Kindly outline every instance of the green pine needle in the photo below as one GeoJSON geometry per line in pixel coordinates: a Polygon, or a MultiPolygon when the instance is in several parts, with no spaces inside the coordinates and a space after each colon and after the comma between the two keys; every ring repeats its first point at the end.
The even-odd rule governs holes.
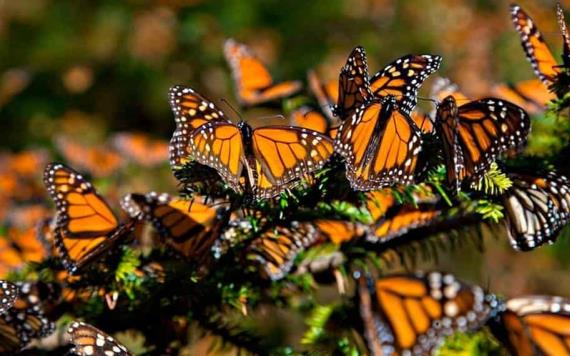
{"type": "Polygon", "coordinates": [[[492,221],[497,224],[504,216],[503,211],[503,206],[486,200],[479,200],[475,209],[478,214],[482,215],[483,219],[492,221]]]}
{"type": "Polygon", "coordinates": [[[488,170],[485,174],[474,186],[475,190],[483,191],[487,194],[493,195],[502,194],[512,186],[512,182],[505,173],[504,173],[499,169],[497,164],[493,162],[488,170]]]}
{"type": "Polygon", "coordinates": [[[328,321],[334,310],[334,305],[320,305],[315,307],[311,315],[307,318],[306,323],[310,328],[306,331],[301,340],[301,344],[306,345],[314,345],[318,343],[326,337],[325,327],[328,321]]]}

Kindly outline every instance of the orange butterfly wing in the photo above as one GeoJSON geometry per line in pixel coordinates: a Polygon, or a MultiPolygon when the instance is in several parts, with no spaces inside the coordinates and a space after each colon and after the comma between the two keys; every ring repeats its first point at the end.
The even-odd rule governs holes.
{"type": "Polygon", "coordinates": [[[349,56],[345,65],[341,70],[339,77],[338,94],[337,104],[333,107],[333,114],[342,120],[346,120],[352,117],[360,106],[368,100],[373,97],[370,87],[368,73],[368,69],[366,55],[364,48],[360,47],[355,47],[349,56]]]}
{"type": "Polygon", "coordinates": [[[354,119],[346,120],[342,125],[335,139],[335,150],[344,157],[347,171],[347,177],[355,190],[375,190],[398,183],[407,184],[412,182],[418,154],[421,149],[421,138],[418,129],[409,117],[398,109],[392,96],[378,101],[374,101],[359,108],[356,113],[354,119]]]}
{"type": "Polygon", "coordinates": [[[226,59],[230,65],[237,87],[238,97],[241,103],[248,106],[255,105],[289,96],[297,92],[301,89],[301,83],[297,81],[291,81],[274,84],[272,77],[264,65],[252,52],[246,45],[239,43],[232,39],[227,39],[224,45],[224,52],[226,59]]]}
{"type": "Polygon", "coordinates": [[[63,259],[64,266],[72,273],[83,266],[108,249],[117,238],[124,236],[130,227],[124,225],[120,226],[117,219],[107,204],[90,183],[74,170],[61,164],[51,164],[46,167],[44,174],[44,181],[50,195],[56,204],[57,212],[57,218],[55,239],[57,248],[63,259]]]}
{"type": "Polygon", "coordinates": [[[135,194],[130,194],[124,198],[122,204],[125,210],[134,218],[138,217],[150,221],[167,243],[182,255],[190,259],[201,259],[210,254],[210,250],[217,237],[221,221],[218,217],[217,210],[207,205],[197,201],[172,198],[167,194],[157,194],[152,192],[145,195],[135,194]]]}
{"type": "MultiPolygon", "coordinates": [[[[317,132],[298,127],[286,126],[270,126],[254,129],[252,140],[252,146],[256,164],[256,172],[262,172],[265,180],[280,191],[297,185],[303,177],[323,167],[333,153],[333,143],[331,139],[317,132]]],[[[262,189],[258,194],[265,195],[266,189],[262,189]]]]}
{"type": "Polygon", "coordinates": [[[328,121],[324,115],[307,107],[301,107],[292,112],[289,120],[291,125],[299,127],[308,129],[314,131],[325,134],[328,132],[328,128],[329,124],[328,121]]]}
{"type": "Polygon", "coordinates": [[[171,139],[169,148],[170,162],[171,166],[178,166],[182,165],[188,161],[188,146],[190,138],[195,130],[202,125],[210,121],[220,121],[229,122],[225,117],[223,112],[217,108],[214,104],[200,95],[190,88],[179,85],[171,88],[169,92],[169,99],[170,105],[175,117],[176,128],[171,139]]]}
{"type": "Polygon", "coordinates": [[[238,192],[242,191],[240,180],[244,166],[245,158],[245,150],[240,129],[235,125],[231,123],[221,122],[208,122],[192,132],[189,142],[188,149],[195,160],[202,164],[216,169],[222,178],[229,184],[231,188],[238,192]]]}
{"type": "Polygon", "coordinates": [[[502,343],[506,345],[512,352],[522,356],[541,354],[556,355],[570,355],[570,301],[560,297],[533,295],[509,299],[506,303],[506,310],[500,314],[500,324],[493,323],[491,329],[502,343]]]}
{"type": "Polygon", "coordinates": [[[148,167],[160,164],[168,159],[169,151],[168,143],[158,139],[154,139],[142,133],[125,133],[117,133],[112,140],[113,145],[116,147],[117,151],[136,163],[148,167]]]}
{"type": "Polygon", "coordinates": [[[527,13],[523,11],[521,7],[517,5],[511,5],[511,16],[516,30],[519,34],[524,51],[536,74],[547,87],[551,87],[559,73],[558,64],[544,40],[542,35],[536,26],[534,22],[527,13]]]}
{"type": "Polygon", "coordinates": [[[511,84],[501,84],[497,85],[492,89],[493,95],[513,103],[521,107],[530,114],[537,114],[545,111],[547,103],[557,98],[556,95],[547,90],[543,84],[538,79],[533,79],[511,84]]]}
{"type": "Polygon", "coordinates": [[[450,96],[439,106],[437,116],[437,123],[443,132],[444,146],[446,156],[449,182],[455,181],[459,183],[465,177],[476,179],[486,172],[492,163],[501,153],[525,146],[530,128],[530,119],[524,110],[512,103],[494,98],[486,98],[470,102],[457,108],[454,98],[450,96]]]}
{"type": "Polygon", "coordinates": [[[492,310],[485,300],[486,296],[480,287],[467,285],[457,280],[453,275],[432,272],[411,274],[393,275],[366,283],[363,277],[359,279],[359,289],[361,314],[365,327],[365,335],[371,350],[377,350],[387,355],[396,354],[429,354],[440,344],[446,336],[458,331],[464,332],[482,327],[490,316],[492,310]]]}
{"type": "Polygon", "coordinates": [[[318,237],[314,228],[309,224],[304,224],[296,222],[292,222],[290,227],[277,227],[266,232],[256,238],[248,248],[248,253],[251,258],[259,262],[262,267],[264,272],[270,279],[275,280],[283,278],[292,269],[295,258],[302,250],[310,246],[318,237]]]}
{"type": "Polygon", "coordinates": [[[389,95],[394,97],[400,109],[410,115],[417,103],[418,90],[426,79],[433,73],[439,69],[442,59],[440,56],[428,55],[408,55],[398,59],[391,63],[375,75],[370,80],[370,89],[375,97],[381,98],[389,95]]]}

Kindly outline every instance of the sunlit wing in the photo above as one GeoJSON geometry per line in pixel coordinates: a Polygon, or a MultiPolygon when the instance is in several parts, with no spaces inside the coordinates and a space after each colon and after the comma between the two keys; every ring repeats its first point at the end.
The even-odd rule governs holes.
{"type": "Polygon", "coordinates": [[[307,129],[318,132],[324,134],[328,133],[329,124],[328,120],[324,115],[319,112],[307,107],[300,107],[291,113],[289,121],[291,125],[307,129]]]}
{"type": "Polygon", "coordinates": [[[47,166],[44,172],[44,182],[51,197],[55,202],[57,210],[57,217],[55,237],[56,246],[66,268],[73,273],[110,247],[116,238],[123,236],[130,229],[125,226],[121,226],[110,208],[105,201],[97,192],[90,183],[74,170],[61,164],[54,163],[47,166]]]}
{"type": "Polygon", "coordinates": [[[388,97],[379,101],[374,101],[359,108],[355,115],[355,119],[344,121],[335,139],[335,151],[344,157],[348,178],[353,188],[359,190],[375,190],[398,183],[407,184],[413,181],[413,176],[422,141],[417,127],[409,117],[398,109],[392,97],[388,97]]]}
{"type": "Polygon", "coordinates": [[[278,187],[279,190],[285,189],[305,176],[323,167],[333,153],[333,143],[331,139],[317,132],[297,127],[285,126],[271,126],[254,129],[253,133],[252,146],[256,162],[256,170],[263,173],[269,183],[278,187]]]}
{"type": "Polygon", "coordinates": [[[491,306],[486,302],[487,297],[481,287],[468,285],[458,280],[452,275],[438,272],[422,273],[406,274],[387,276],[374,281],[361,277],[359,283],[360,312],[364,326],[364,333],[371,353],[375,355],[412,354],[431,354],[443,341],[445,337],[459,331],[463,332],[477,330],[485,324],[491,313],[491,306]]]}
{"type": "Polygon", "coordinates": [[[556,77],[559,73],[559,69],[558,64],[549,48],[546,44],[542,35],[529,15],[518,5],[511,5],[511,15],[515,28],[521,39],[521,43],[526,55],[536,74],[547,88],[551,87],[554,82],[556,77]]]}
{"type": "Polygon", "coordinates": [[[419,89],[428,76],[438,70],[441,64],[442,57],[434,55],[408,55],[398,59],[391,63],[382,70],[373,76],[370,80],[370,89],[375,97],[384,97],[389,95],[394,97],[400,109],[409,115],[413,111],[417,103],[417,97],[419,89]]]}
{"type": "Polygon", "coordinates": [[[100,145],[94,145],[90,146],[84,145],[76,141],[62,137],[56,140],[57,147],[67,162],[88,172],[92,175],[98,177],[106,177],[116,172],[124,163],[124,159],[115,151],[106,146],[100,145]]]}
{"type": "Polygon", "coordinates": [[[537,114],[545,111],[547,104],[556,98],[555,94],[548,91],[546,87],[537,79],[533,79],[511,84],[499,84],[492,88],[492,93],[499,98],[509,101],[522,108],[530,114],[537,114]]]}
{"type": "Polygon", "coordinates": [[[263,63],[254,55],[249,47],[232,39],[227,39],[224,45],[224,53],[227,61],[230,65],[235,83],[237,88],[237,94],[238,98],[243,105],[251,106],[283,98],[296,93],[301,89],[301,83],[297,81],[290,81],[275,84],[269,72],[263,63]]]}
{"type": "Polygon", "coordinates": [[[189,153],[187,149],[191,136],[196,129],[207,122],[216,121],[229,122],[225,117],[223,112],[217,108],[214,104],[200,95],[190,88],[179,85],[171,88],[169,92],[169,99],[170,105],[175,117],[176,128],[171,139],[169,149],[170,162],[171,166],[179,166],[187,162],[189,153]]]}
{"type": "Polygon", "coordinates": [[[216,169],[225,182],[233,189],[239,193],[243,190],[240,183],[240,179],[244,167],[245,153],[242,136],[239,128],[234,124],[223,122],[208,122],[192,132],[188,146],[188,150],[196,161],[202,164],[216,169]]]}

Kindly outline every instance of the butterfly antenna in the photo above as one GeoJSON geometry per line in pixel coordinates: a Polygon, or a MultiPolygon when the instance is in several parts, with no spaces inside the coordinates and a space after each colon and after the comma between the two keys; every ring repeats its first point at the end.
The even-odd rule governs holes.
{"type": "Polygon", "coordinates": [[[287,120],[287,118],[282,114],[275,114],[277,115],[263,116],[259,118],[261,119],[276,119],[287,120]]]}
{"type": "Polygon", "coordinates": [[[224,103],[227,106],[238,116],[241,121],[245,121],[244,120],[242,116],[239,111],[234,108],[226,99],[222,98],[219,100],[224,103]]]}
{"type": "Polygon", "coordinates": [[[438,100],[430,98],[428,98],[417,96],[418,101],[419,100],[431,102],[433,103],[437,106],[439,102],[438,100]]]}

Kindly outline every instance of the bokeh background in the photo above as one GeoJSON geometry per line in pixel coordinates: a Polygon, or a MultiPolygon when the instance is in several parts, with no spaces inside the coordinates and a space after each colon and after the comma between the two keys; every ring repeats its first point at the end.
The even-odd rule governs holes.
{"type": "MultiPolygon", "coordinates": [[[[174,84],[185,84],[216,100],[224,98],[237,108],[231,77],[222,52],[223,40],[232,37],[249,44],[270,68],[276,79],[305,79],[308,69],[317,69],[324,78],[335,78],[351,49],[362,44],[368,52],[370,69],[374,73],[391,60],[408,53],[430,53],[443,55],[444,61],[439,75],[450,77],[472,96],[484,95],[494,83],[534,78],[510,20],[509,1],[465,0],[400,1],[388,0],[316,0],[309,1],[245,0],[236,1],[164,0],[87,1],[68,0],[0,0],[0,147],[6,156],[26,149],[45,148],[51,159],[61,159],[56,143],[63,137],[89,145],[104,145],[109,136],[120,131],[144,132],[167,141],[175,126],[167,100],[167,89],[174,84]]],[[[504,235],[484,240],[485,253],[475,244],[468,243],[453,253],[441,253],[438,262],[419,262],[422,267],[442,267],[497,292],[512,296],[524,293],[549,293],[570,296],[570,241],[562,237],[557,245],[526,254],[512,252],[504,235]]],[[[177,190],[166,162],[153,168],[131,167],[121,173],[97,179],[96,184],[110,197],[132,190],[177,190]]],[[[549,43],[557,50],[560,42],[554,11],[555,1],[520,1],[521,5],[533,16],[549,43]]],[[[36,175],[40,178],[43,167],[38,165],[36,175]]],[[[570,9],[570,1],[563,1],[563,6],[570,9]]]]}

